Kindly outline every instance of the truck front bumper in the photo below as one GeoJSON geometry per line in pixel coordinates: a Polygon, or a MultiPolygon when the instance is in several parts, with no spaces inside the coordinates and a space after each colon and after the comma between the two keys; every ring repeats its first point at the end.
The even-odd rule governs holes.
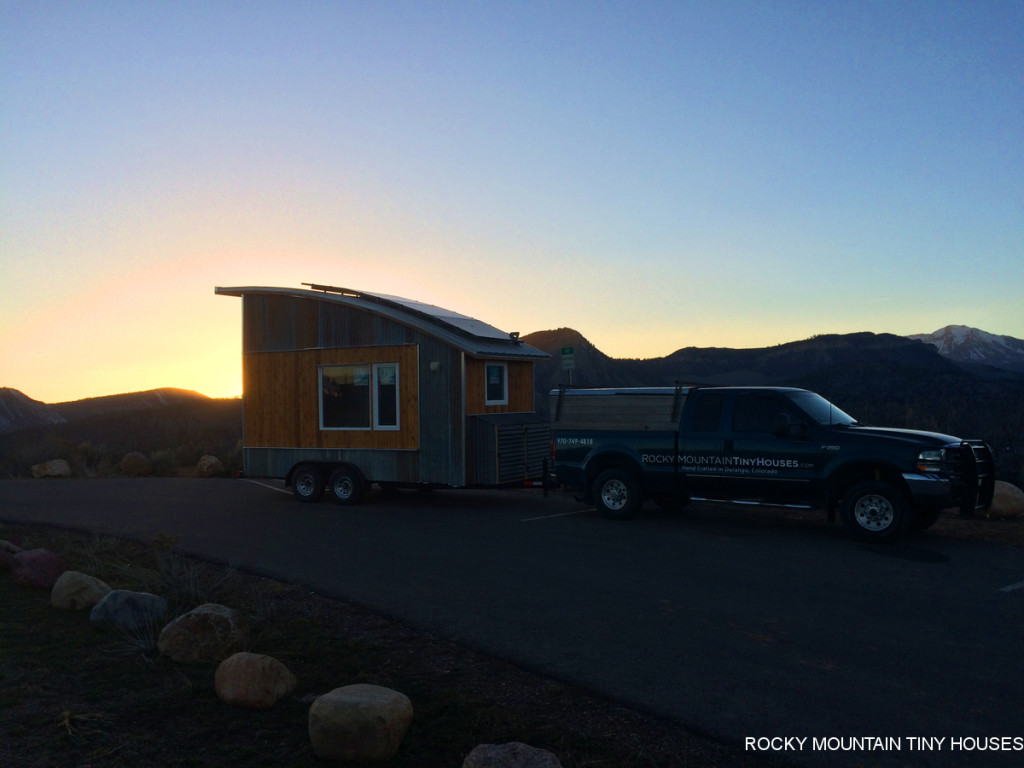
{"type": "Polygon", "coordinates": [[[936,475],[925,475],[914,473],[904,473],[903,478],[908,487],[914,504],[920,507],[939,507],[946,508],[960,505],[952,481],[947,478],[936,475]]]}
{"type": "Polygon", "coordinates": [[[968,486],[961,482],[955,482],[945,476],[910,473],[904,473],[903,478],[909,488],[913,502],[917,507],[942,508],[959,508],[962,515],[971,515],[974,511],[987,509],[991,505],[992,495],[991,483],[986,483],[984,478],[974,480],[978,487],[968,486]]]}

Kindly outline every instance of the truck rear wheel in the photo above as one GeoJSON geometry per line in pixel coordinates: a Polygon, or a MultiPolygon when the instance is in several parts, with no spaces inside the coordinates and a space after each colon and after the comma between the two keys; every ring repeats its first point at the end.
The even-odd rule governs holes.
{"type": "Polygon", "coordinates": [[[358,471],[351,466],[341,466],[334,470],[330,477],[328,485],[337,502],[344,505],[356,504],[363,494],[364,482],[358,471]]]}
{"type": "Polygon", "coordinates": [[[315,502],[320,500],[324,489],[324,481],[322,473],[318,467],[312,464],[302,464],[295,469],[292,475],[292,487],[294,497],[303,502],[315,502]]]}
{"type": "Polygon", "coordinates": [[[906,502],[900,492],[889,483],[878,481],[866,481],[853,486],[844,494],[842,502],[842,515],[843,523],[854,536],[863,540],[874,541],[891,540],[905,533],[910,523],[910,517],[906,502]]]}
{"type": "Polygon", "coordinates": [[[597,510],[606,517],[613,519],[627,519],[635,516],[643,501],[641,488],[633,472],[619,468],[613,468],[600,472],[593,485],[593,497],[597,510]]]}

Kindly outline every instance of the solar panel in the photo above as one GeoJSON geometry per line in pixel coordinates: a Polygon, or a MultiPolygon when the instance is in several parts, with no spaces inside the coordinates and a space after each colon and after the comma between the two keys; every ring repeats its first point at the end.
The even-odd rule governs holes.
{"type": "Polygon", "coordinates": [[[392,295],[374,294],[344,288],[307,283],[302,283],[314,290],[336,293],[375,302],[396,306],[444,324],[462,332],[478,338],[509,340],[511,335],[481,321],[456,312],[433,305],[392,295]]]}

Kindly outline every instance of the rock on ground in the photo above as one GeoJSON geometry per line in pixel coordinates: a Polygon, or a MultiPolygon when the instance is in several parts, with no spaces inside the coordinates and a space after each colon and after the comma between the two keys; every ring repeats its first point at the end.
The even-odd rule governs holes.
{"type": "Polygon", "coordinates": [[[56,459],[31,466],[31,470],[33,478],[54,477],[71,477],[72,474],[70,466],[66,460],[62,459],[56,459]]]}
{"type": "Polygon", "coordinates": [[[168,607],[167,600],[154,594],[127,590],[113,590],[100,600],[90,611],[90,622],[95,626],[102,629],[111,629],[136,639],[148,649],[155,647],[158,628],[161,626],[168,607]]]}
{"type": "Polygon", "coordinates": [[[309,733],[314,753],[320,758],[361,762],[379,762],[388,760],[395,755],[413,716],[412,702],[402,693],[385,687],[363,684],[357,684],[338,688],[317,698],[309,709],[309,733]]]}
{"type": "Polygon", "coordinates": [[[122,459],[119,466],[121,472],[128,475],[139,476],[143,476],[150,475],[153,470],[153,465],[149,458],[140,452],[133,451],[126,454],[122,459]]]}
{"type": "Polygon", "coordinates": [[[281,698],[293,692],[297,686],[297,680],[294,674],[281,662],[270,656],[244,652],[239,652],[222,661],[215,673],[215,690],[218,696],[223,702],[253,709],[269,709],[281,698]]]}
{"type": "Polygon", "coordinates": [[[998,480],[995,484],[995,491],[992,504],[989,510],[990,516],[1006,518],[1024,515],[1024,491],[1010,483],[998,480]]]}
{"type": "Polygon", "coordinates": [[[159,636],[158,648],[162,654],[177,662],[190,664],[221,661],[244,647],[248,640],[249,632],[248,624],[243,614],[238,610],[214,603],[206,603],[179,617],[164,627],[159,636]]]}
{"type": "Polygon", "coordinates": [[[519,742],[511,742],[502,745],[482,744],[473,749],[465,759],[462,768],[562,768],[560,761],[552,752],[519,742]]]}
{"type": "Polygon", "coordinates": [[[51,594],[51,602],[53,606],[60,609],[79,610],[92,609],[111,589],[108,584],[97,578],[77,571],[65,571],[57,580],[53,587],[51,594]]]}
{"type": "Polygon", "coordinates": [[[4,540],[0,540],[0,571],[12,571],[14,562],[14,555],[24,550],[11,542],[4,540]]]}
{"type": "Polygon", "coordinates": [[[40,548],[31,550],[18,552],[11,557],[11,570],[15,582],[39,589],[51,590],[62,573],[69,569],[60,557],[47,549],[40,548]]]}
{"type": "Polygon", "coordinates": [[[222,463],[216,456],[208,455],[203,455],[198,462],[195,471],[195,475],[200,478],[217,477],[224,475],[224,468],[222,463]]]}

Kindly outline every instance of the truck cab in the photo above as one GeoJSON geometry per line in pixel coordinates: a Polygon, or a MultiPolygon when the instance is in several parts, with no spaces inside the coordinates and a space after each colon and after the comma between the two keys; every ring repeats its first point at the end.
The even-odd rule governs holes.
{"type": "Polygon", "coordinates": [[[994,467],[988,445],[937,433],[867,427],[816,393],[789,387],[675,388],[592,390],[556,390],[551,393],[554,462],[557,479],[610,517],[631,517],[646,498],[677,504],[701,500],[825,509],[831,520],[838,513],[859,538],[882,539],[929,527],[945,507],[959,506],[965,512],[989,506],[994,486],[994,467]]]}

